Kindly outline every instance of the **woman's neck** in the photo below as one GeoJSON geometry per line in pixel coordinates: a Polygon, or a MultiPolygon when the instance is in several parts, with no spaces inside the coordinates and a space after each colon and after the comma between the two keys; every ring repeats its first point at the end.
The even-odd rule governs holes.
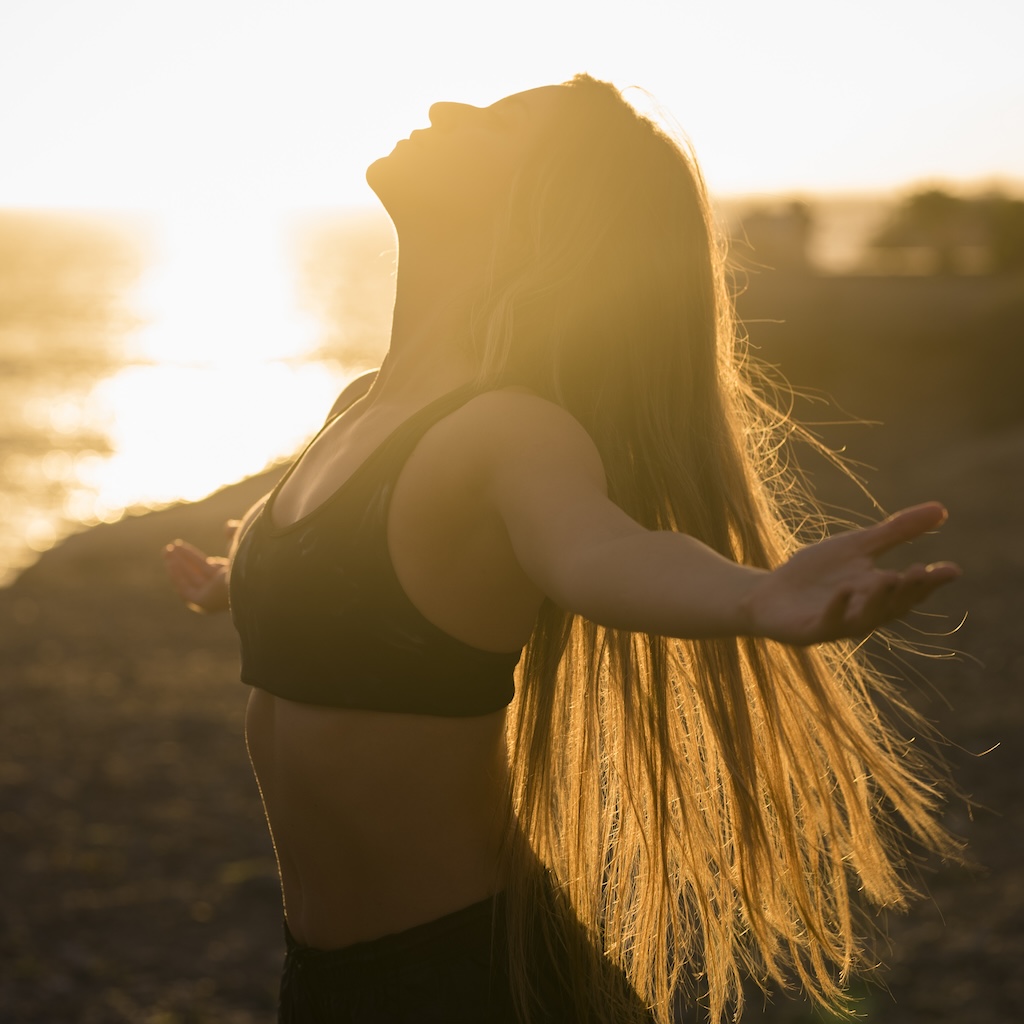
{"type": "Polygon", "coordinates": [[[471,346],[472,304],[483,283],[484,256],[469,246],[403,238],[400,242],[396,293],[389,350],[380,374],[379,389],[396,396],[399,391],[410,396],[443,393],[471,380],[477,369],[471,346]]]}

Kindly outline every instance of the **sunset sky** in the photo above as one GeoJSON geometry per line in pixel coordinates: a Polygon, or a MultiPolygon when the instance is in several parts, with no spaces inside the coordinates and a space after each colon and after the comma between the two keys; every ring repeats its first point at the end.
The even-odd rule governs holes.
{"type": "Polygon", "coordinates": [[[150,207],[258,202],[274,208],[357,204],[372,201],[363,179],[364,166],[425,121],[429,102],[445,98],[485,104],[509,92],[570,77],[579,70],[651,91],[690,135],[714,193],[876,189],[928,179],[968,181],[1001,177],[1024,182],[1024,4],[1014,0],[700,0],[520,0],[516,3],[453,0],[93,0],[4,0],[0,14],[0,205],[150,207]]]}

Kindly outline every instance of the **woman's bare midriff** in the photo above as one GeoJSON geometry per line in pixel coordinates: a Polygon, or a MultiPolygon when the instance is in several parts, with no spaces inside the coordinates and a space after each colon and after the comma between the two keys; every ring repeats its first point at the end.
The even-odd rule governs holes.
{"type": "Polygon", "coordinates": [[[250,694],[246,722],[247,747],[260,788],[278,860],[289,930],[301,944],[329,950],[405,930],[486,898],[501,888],[498,866],[508,807],[504,711],[466,719],[321,707],[295,703],[254,688],[250,694]]]}

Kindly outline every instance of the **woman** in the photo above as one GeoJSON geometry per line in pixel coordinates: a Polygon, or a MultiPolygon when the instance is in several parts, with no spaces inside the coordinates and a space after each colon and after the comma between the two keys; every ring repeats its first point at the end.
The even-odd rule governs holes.
{"type": "MultiPolygon", "coordinates": [[[[667,1021],[686,1000],[704,1002],[713,1021],[740,1004],[741,979],[798,979],[815,998],[834,1005],[860,953],[851,886],[879,904],[902,901],[897,830],[945,853],[954,847],[935,821],[936,798],[916,753],[878,716],[873,698],[895,696],[856,653],[858,640],[959,575],[952,564],[878,569],[876,556],[939,525],[946,513],[934,503],[905,510],[880,524],[801,547],[801,536],[821,525],[780,458],[777,437],[795,429],[759,398],[737,345],[702,183],[692,159],[608,85],[581,75],[569,83],[513,95],[483,109],[447,102],[366,174],[400,236],[400,263],[390,349],[381,369],[348,387],[321,432],[271,494],[244,518],[234,547],[229,589],[250,693],[246,735],[280,865],[289,948],[282,987],[281,1021],[667,1021]]],[[[204,611],[227,606],[227,566],[178,541],[167,549],[168,569],[182,597],[204,611]]]]}

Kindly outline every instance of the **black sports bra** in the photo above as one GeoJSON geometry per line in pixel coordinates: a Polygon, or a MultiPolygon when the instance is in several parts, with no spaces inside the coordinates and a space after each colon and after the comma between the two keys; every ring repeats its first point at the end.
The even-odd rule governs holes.
{"type": "Polygon", "coordinates": [[[458,717],[487,714],[505,707],[514,697],[513,671],[521,654],[483,651],[454,638],[424,618],[403,590],[392,565],[387,540],[388,509],[397,479],[410,454],[427,430],[476,394],[465,387],[431,403],[399,426],[326,501],[292,525],[277,528],[271,520],[274,498],[302,458],[284,476],[239,540],[230,574],[230,610],[241,641],[241,680],[288,700],[325,706],[458,717]]]}

